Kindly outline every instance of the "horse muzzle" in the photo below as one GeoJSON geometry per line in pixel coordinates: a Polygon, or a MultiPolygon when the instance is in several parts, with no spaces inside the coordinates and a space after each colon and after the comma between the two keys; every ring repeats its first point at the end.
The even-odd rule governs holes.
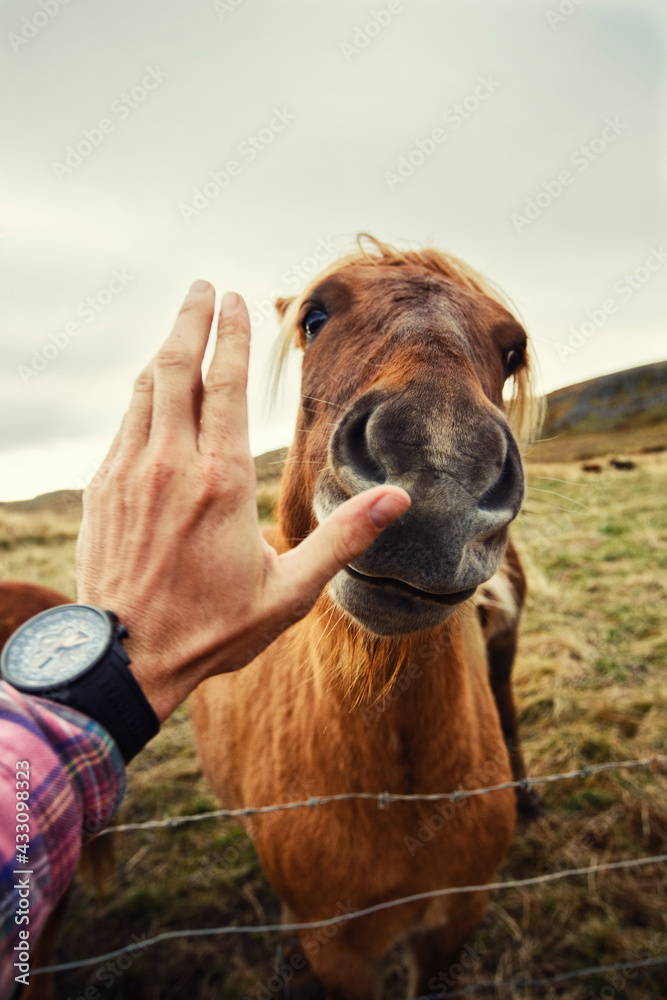
{"type": "Polygon", "coordinates": [[[463,431],[444,426],[437,413],[406,412],[404,397],[399,421],[394,401],[357,401],[342,418],[330,440],[328,465],[316,482],[314,509],[320,522],[350,496],[383,482],[406,488],[412,499],[412,507],[377,538],[370,548],[331,581],[329,589],[336,602],[367,630],[378,635],[403,634],[430,628],[444,621],[500,568],[507,542],[509,525],[518,513],[524,496],[524,478],[518,447],[499,410],[483,409],[472,439],[463,440],[463,431]]]}

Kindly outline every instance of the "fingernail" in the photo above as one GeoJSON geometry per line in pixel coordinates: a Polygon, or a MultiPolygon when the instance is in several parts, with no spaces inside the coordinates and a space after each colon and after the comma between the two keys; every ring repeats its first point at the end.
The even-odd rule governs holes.
{"type": "Polygon", "coordinates": [[[368,512],[369,519],[374,526],[378,528],[383,528],[399,517],[408,508],[404,498],[393,494],[386,494],[379,499],[370,509],[368,512]]]}
{"type": "Polygon", "coordinates": [[[221,316],[227,316],[235,312],[238,307],[241,298],[234,292],[228,291],[223,297],[221,303],[221,316]]]}
{"type": "Polygon", "coordinates": [[[206,292],[211,288],[210,283],[202,279],[199,279],[193,282],[189,290],[188,295],[192,295],[201,294],[206,292]]]}

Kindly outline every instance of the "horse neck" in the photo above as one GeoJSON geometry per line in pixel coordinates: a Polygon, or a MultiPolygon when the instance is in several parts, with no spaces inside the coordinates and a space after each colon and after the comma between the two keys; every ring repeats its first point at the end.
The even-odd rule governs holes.
{"type": "Polygon", "coordinates": [[[474,608],[460,608],[443,624],[429,631],[407,636],[379,638],[372,636],[359,627],[325,594],[300,626],[301,659],[306,663],[318,688],[332,690],[343,711],[388,712],[398,720],[403,713],[414,720],[416,712],[429,717],[433,706],[441,713],[446,704],[448,717],[465,714],[479,685],[488,684],[484,651],[479,638],[474,608]]]}
{"type": "MultiPolygon", "coordinates": [[[[341,699],[341,710],[362,709],[382,704],[398,690],[410,689],[410,697],[398,699],[406,712],[429,709],[431,704],[450,706],[450,714],[454,714],[455,706],[468,705],[477,697],[480,688],[488,688],[488,667],[475,609],[465,605],[457,609],[445,623],[431,630],[408,636],[374,639],[328,598],[326,589],[311,612],[290,631],[295,659],[314,680],[319,690],[330,689],[341,699]]],[[[279,553],[288,551],[295,542],[289,541],[285,530],[283,512],[279,509],[277,522],[266,537],[279,553]]],[[[281,495],[282,502],[286,484],[283,480],[281,495]]]]}

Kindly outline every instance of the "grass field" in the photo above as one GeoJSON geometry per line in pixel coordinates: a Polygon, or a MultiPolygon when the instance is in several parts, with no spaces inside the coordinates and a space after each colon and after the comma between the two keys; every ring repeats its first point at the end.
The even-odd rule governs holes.
{"type": "MultiPolygon", "coordinates": [[[[529,463],[529,498],[513,532],[529,575],[530,591],[514,679],[529,773],[543,775],[610,760],[640,758],[664,752],[667,745],[665,600],[667,587],[667,454],[637,456],[638,467],[630,472],[605,471],[588,477],[574,461],[529,463]]],[[[98,954],[167,929],[275,922],[280,907],[243,832],[229,821],[207,820],[177,828],[125,833],[117,837],[115,872],[101,900],[79,882],[74,888],[57,956],[62,961],[98,954]]],[[[667,954],[667,882],[664,868],[652,866],[496,893],[474,943],[481,958],[460,984],[522,977],[550,977],[570,970],[667,954]]],[[[544,786],[548,814],[536,823],[520,825],[499,878],[518,879],[562,869],[667,852],[667,778],[657,770],[616,772],[544,786]]],[[[155,946],[114,972],[96,965],[57,977],[58,998],[81,998],[89,985],[107,1000],[214,1000],[278,996],[271,983],[275,936],[186,938],[155,946]]],[[[129,792],[117,821],[130,822],[203,812],[217,805],[205,782],[194,753],[186,705],[181,707],[129,772],[129,792]]],[[[0,514],[0,576],[31,580],[74,594],[75,519],[44,514],[0,514]]],[[[515,990],[500,987],[480,997],[657,1000],[667,995],[667,966],[648,974],[630,973],[609,978],[600,974],[549,989],[515,990]]],[[[397,951],[387,965],[387,997],[400,998],[405,971],[403,955],[397,951]]],[[[264,484],[261,499],[263,516],[270,516],[272,487],[264,484]]]]}

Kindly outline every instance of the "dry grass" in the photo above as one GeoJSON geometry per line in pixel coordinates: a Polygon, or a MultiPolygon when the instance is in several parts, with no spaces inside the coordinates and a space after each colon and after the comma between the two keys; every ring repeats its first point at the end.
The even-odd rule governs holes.
{"type": "MultiPolygon", "coordinates": [[[[530,576],[530,590],[515,678],[524,747],[531,774],[544,774],[612,759],[638,758],[666,750],[665,609],[667,582],[667,455],[640,456],[637,470],[586,476],[575,463],[531,464],[529,499],[513,533],[530,576]]],[[[101,902],[79,883],[75,887],[58,956],[62,960],[96,954],[127,943],[133,933],[151,935],[163,929],[272,922],[279,917],[279,905],[244,834],[232,823],[208,820],[176,829],[129,833],[118,837],[116,875],[101,902]]],[[[568,970],[667,953],[665,870],[644,868],[496,894],[475,942],[483,956],[464,982],[561,973],[568,970]]],[[[549,814],[537,823],[520,826],[500,878],[522,878],[548,871],[667,851],[667,780],[660,774],[634,771],[559,783],[543,791],[549,814]]],[[[81,997],[87,985],[96,985],[104,998],[228,1000],[269,996],[275,938],[253,937],[188,939],[151,948],[107,988],[103,970],[94,967],[58,977],[58,997],[81,997]]],[[[119,819],[125,821],[199,812],[216,806],[196,761],[186,707],[182,707],[129,771],[129,791],[119,819]]],[[[0,573],[73,590],[74,523],[5,519],[0,520],[0,573]]],[[[651,1000],[665,997],[666,968],[611,983],[602,975],[528,993],[497,988],[496,997],[651,1000]]],[[[405,965],[398,951],[388,963],[387,996],[400,998],[405,965]]],[[[270,513],[270,489],[259,500],[270,513]]]]}
{"type": "Polygon", "coordinates": [[[662,420],[642,426],[634,425],[612,431],[593,431],[586,433],[568,432],[552,438],[546,437],[532,446],[528,456],[530,460],[548,462],[575,462],[601,458],[606,461],[611,457],[620,457],[625,454],[638,453],[645,449],[667,448],[667,421],[662,420]]]}
{"type": "Polygon", "coordinates": [[[261,525],[267,525],[272,523],[277,502],[279,489],[279,479],[271,481],[259,483],[256,490],[258,513],[261,525]]]}
{"type": "Polygon", "coordinates": [[[18,579],[35,582],[61,591],[71,597],[75,597],[74,553],[79,526],[79,516],[70,514],[60,514],[43,511],[36,513],[10,513],[0,508],[0,579],[18,579]]]}

